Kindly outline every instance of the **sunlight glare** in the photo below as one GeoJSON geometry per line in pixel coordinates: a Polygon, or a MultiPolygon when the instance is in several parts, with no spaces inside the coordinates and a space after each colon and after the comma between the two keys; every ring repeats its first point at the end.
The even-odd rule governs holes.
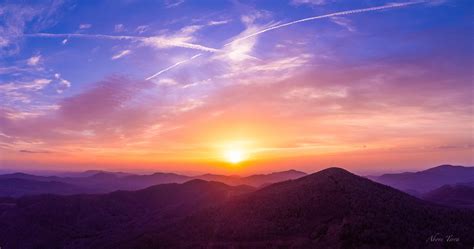
{"type": "Polygon", "coordinates": [[[236,164],[242,162],[245,158],[244,154],[241,150],[237,150],[233,149],[225,152],[225,158],[229,163],[236,164]]]}

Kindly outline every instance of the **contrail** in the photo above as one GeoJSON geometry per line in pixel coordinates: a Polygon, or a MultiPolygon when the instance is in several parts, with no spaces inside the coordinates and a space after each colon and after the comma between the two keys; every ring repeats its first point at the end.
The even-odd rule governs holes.
{"type": "Polygon", "coordinates": [[[181,64],[185,63],[194,59],[202,55],[200,52],[199,54],[197,54],[188,59],[180,61],[160,71],[145,79],[146,80],[150,80],[156,77],[161,74],[166,72],[180,65],[181,64]]]}
{"type": "MultiPolygon", "coordinates": [[[[270,27],[242,37],[233,40],[225,44],[224,43],[224,47],[228,46],[233,43],[248,39],[250,38],[272,30],[278,29],[292,25],[304,22],[320,19],[332,17],[367,12],[393,8],[403,7],[416,4],[425,3],[427,0],[419,0],[421,1],[416,1],[400,3],[395,3],[381,6],[366,8],[350,10],[338,12],[322,15],[310,17],[293,21],[270,27]]],[[[149,80],[178,66],[181,64],[186,63],[198,57],[203,54],[197,54],[192,57],[186,60],[181,61],[171,66],[166,68],[151,76],[145,79],[149,80]]],[[[223,50],[217,50],[215,51],[207,51],[210,52],[220,52],[223,50]]]]}
{"type": "Polygon", "coordinates": [[[138,36],[118,36],[98,34],[77,34],[73,33],[69,34],[63,34],[41,33],[36,33],[32,34],[24,34],[25,36],[32,37],[41,37],[60,38],[67,37],[65,38],[74,37],[80,38],[99,39],[122,40],[140,41],[151,45],[154,44],[165,47],[179,47],[192,49],[199,50],[207,52],[217,52],[220,50],[196,44],[179,41],[170,41],[165,38],[157,36],[148,37],[138,36]]]}
{"type": "Polygon", "coordinates": [[[317,16],[302,19],[282,24],[270,27],[248,35],[234,40],[224,45],[227,46],[233,43],[253,37],[269,31],[281,28],[299,23],[320,19],[332,17],[336,16],[347,15],[366,12],[374,11],[393,8],[409,6],[410,5],[423,3],[427,1],[416,1],[414,2],[396,3],[382,6],[366,8],[338,12],[317,16]]]}

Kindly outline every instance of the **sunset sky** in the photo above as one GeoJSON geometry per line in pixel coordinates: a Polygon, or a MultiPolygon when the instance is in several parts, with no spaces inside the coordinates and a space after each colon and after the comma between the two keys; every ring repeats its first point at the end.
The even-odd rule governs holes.
{"type": "Polygon", "coordinates": [[[262,1],[224,0],[207,1],[189,0],[164,1],[108,0],[104,1],[36,1],[0,1],[0,169],[77,171],[91,169],[122,170],[140,172],[169,171],[189,173],[228,173],[245,174],[293,169],[310,172],[331,166],[340,166],[356,172],[383,172],[425,168],[445,163],[474,165],[473,9],[474,2],[469,0],[441,0],[410,2],[385,1],[303,0],[262,1]]]}

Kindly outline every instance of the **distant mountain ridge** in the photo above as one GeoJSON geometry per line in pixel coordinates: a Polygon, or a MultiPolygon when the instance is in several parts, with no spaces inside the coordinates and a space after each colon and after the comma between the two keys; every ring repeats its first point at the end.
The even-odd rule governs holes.
{"type": "Polygon", "coordinates": [[[253,175],[245,177],[236,176],[216,175],[209,174],[196,176],[189,176],[172,173],[163,173],[159,172],[148,175],[138,175],[121,172],[111,172],[96,170],[89,170],[74,176],[63,177],[55,176],[39,176],[22,173],[16,173],[0,175],[0,185],[9,183],[9,191],[0,191],[0,197],[3,196],[17,197],[25,195],[50,193],[55,194],[103,193],[119,190],[136,190],[159,184],[176,183],[183,183],[194,179],[198,179],[221,182],[231,186],[244,185],[259,187],[281,181],[298,178],[306,175],[306,173],[294,170],[265,174],[253,175]],[[64,188],[59,187],[55,188],[47,187],[46,182],[55,182],[57,186],[60,183],[64,184],[64,188]],[[23,181],[12,181],[12,179],[20,179],[23,181]]]}
{"type": "Polygon", "coordinates": [[[260,174],[252,175],[244,177],[238,176],[231,176],[208,174],[196,176],[193,178],[206,180],[211,181],[217,181],[222,182],[229,185],[247,185],[257,187],[274,183],[287,180],[295,179],[308,175],[305,173],[300,171],[292,170],[287,170],[287,171],[268,173],[270,174],[260,174]]]}
{"type": "Polygon", "coordinates": [[[0,179],[0,197],[13,197],[21,195],[34,195],[47,193],[54,194],[66,195],[71,194],[75,194],[86,190],[71,184],[61,182],[57,181],[39,181],[27,179],[17,178],[8,178],[4,179],[0,179]]]}
{"type": "Polygon", "coordinates": [[[418,195],[433,190],[442,186],[447,185],[474,181],[474,167],[470,166],[469,167],[463,166],[442,165],[417,172],[408,172],[402,173],[386,174],[376,177],[368,177],[371,179],[380,183],[391,186],[398,189],[418,195]]]}

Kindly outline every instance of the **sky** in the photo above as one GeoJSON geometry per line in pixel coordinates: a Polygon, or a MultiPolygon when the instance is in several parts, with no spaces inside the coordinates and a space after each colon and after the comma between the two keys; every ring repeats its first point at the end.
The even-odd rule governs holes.
{"type": "Polygon", "coordinates": [[[442,164],[474,165],[474,161],[473,10],[474,2],[467,0],[395,1],[292,0],[272,1],[217,0],[213,1],[193,0],[120,0],[86,1],[0,1],[0,169],[77,171],[91,169],[121,170],[139,172],[229,173],[242,174],[296,169],[311,172],[331,166],[339,166],[355,172],[392,172],[426,168],[442,164]]]}

